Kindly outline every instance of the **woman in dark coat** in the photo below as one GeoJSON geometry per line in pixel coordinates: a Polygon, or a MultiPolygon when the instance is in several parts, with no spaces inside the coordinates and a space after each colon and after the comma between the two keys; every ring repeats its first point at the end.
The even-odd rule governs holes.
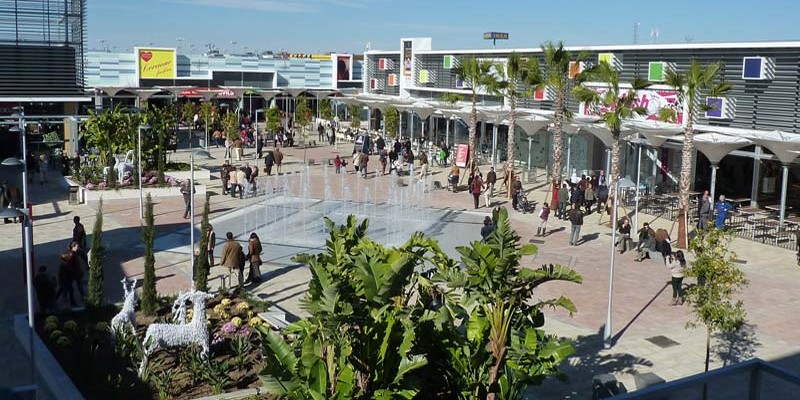
{"type": "Polygon", "coordinates": [[[260,267],[262,261],[260,256],[262,252],[262,244],[257,234],[254,231],[250,236],[248,243],[248,254],[246,258],[250,261],[250,265],[248,277],[246,281],[257,283],[262,282],[260,267]]]}

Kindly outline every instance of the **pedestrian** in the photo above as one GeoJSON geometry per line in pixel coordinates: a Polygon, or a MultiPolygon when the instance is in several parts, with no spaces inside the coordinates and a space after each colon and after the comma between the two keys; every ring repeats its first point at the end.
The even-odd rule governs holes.
{"type": "Polygon", "coordinates": [[[549,204],[546,202],[544,202],[539,214],[540,221],[536,236],[541,237],[546,235],[547,224],[550,212],[549,204]]]}
{"type": "Polygon", "coordinates": [[[569,219],[571,224],[570,246],[577,246],[578,242],[581,238],[580,233],[583,223],[583,214],[577,204],[573,203],[569,212],[569,219]]]}
{"type": "Polygon", "coordinates": [[[672,298],[669,304],[673,306],[676,305],[683,305],[684,301],[682,283],[684,276],[686,264],[685,258],[683,252],[679,250],[669,256],[669,260],[667,262],[667,266],[670,270],[672,290],[672,298]]]}
{"type": "Polygon", "coordinates": [[[226,138],[225,141],[225,153],[224,157],[226,161],[230,161],[231,160],[233,144],[233,141],[230,140],[230,138],[226,138]]]}
{"type": "Polygon", "coordinates": [[[228,175],[229,192],[232,198],[236,198],[236,192],[239,187],[237,177],[238,176],[236,168],[232,166],[229,170],[228,175]]]}
{"type": "MultiPolygon", "coordinates": [[[[0,209],[5,209],[11,206],[10,200],[7,189],[8,184],[5,180],[0,183],[0,209]]],[[[9,218],[4,218],[4,223],[6,224],[10,223],[9,218]]]]}
{"type": "Polygon", "coordinates": [[[262,281],[260,269],[260,265],[262,264],[261,256],[262,250],[262,244],[257,234],[254,231],[250,236],[248,243],[248,253],[246,257],[250,264],[248,277],[245,283],[252,282],[257,284],[262,281]]]}
{"type": "Polygon", "coordinates": [[[318,135],[318,140],[320,143],[324,143],[324,131],[325,133],[324,127],[322,123],[318,123],[317,127],[318,135]]]}
{"type": "Polygon", "coordinates": [[[596,198],[596,194],[594,189],[591,183],[587,182],[586,187],[584,191],[584,206],[587,214],[591,213],[592,206],[594,205],[596,198]]]}
{"type": "Polygon", "coordinates": [[[264,170],[267,175],[267,176],[271,176],[272,170],[274,163],[274,159],[273,152],[268,151],[265,156],[264,158],[265,162],[265,170],[264,170]]]}
{"type": "Polygon", "coordinates": [[[719,200],[716,204],[715,209],[716,210],[715,225],[717,229],[723,229],[724,227],[725,221],[728,217],[732,209],[731,204],[727,202],[724,195],[720,195],[719,200]]]}
{"type": "Polygon", "coordinates": [[[449,182],[452,187],[452,189],[453,193],[457,192],[458,183],[459,183],[460,168],[456,165],[454,164],[451,168],[449,173],[448,176],[449,182]]]}
{"type": "Polygon", "coordinates": [[[49,168],[49,162],[48,157],[45,153],[39,154],[39,164],[40,180],[40,184],[44,185],[43,184],[48,181],[47,177],[47,173],[49,168]]]}
{"type": "Polygon", "coordinates": [[[484,242],[485,243],[488,238],[494,230],[493,222],[492,221],[491,217],[487,216],[486,215],[483,222],[483,226],[481,229],[480,233],[482,238],[482,242],[484,242]]]}
{"type": "Polygon", "coordinates": [[[186,179],[180,189],[181,194],[182,194],[185,205],[185,209],[183,218],[188,220],[190,212],[193,213],[193,210],[191,210],[192,202],[191,203],[192,196],[195,191],[194,186],[190,179],[186,179]]]}
{"type": "Polygon", "coordinates": [[[484,183],[485,187],[484,196],[486,207],[491,207],[491,198],[493,195],[494,186],[496,182],[497,178],[496,177],[496,173],[494,167],[490,167],[490,171],[488,172],[484,183]]]}
{"type": "Polygon", "coordinates": [[[243,142],[241,138],[237,137],[233,142],[233,148],[235,153],[236,161],[241,161],[244,155],[243,150],[243,142]]]}
{"type": "Polygon", "coordinates": [[[335,160],[334,158],[335,173],[338,174],[341,172],[342,160],[339,155],[336,155],[335,160]]]}
{"type": "Polygon", "coordinates": [[[264,142],[263,138],[263,134],[260,134],[256,133],[256,146],[257,156],[259,159],[262,158],[263,154],[263,142],[264,142]]]}
{"type": "Polygon", "coordinates": [[[557,199],[558,203],[557,208],[557,218],[561,219],[563,220],[567,218],[567,207],[569,200],[569,192],[568,188],[566,184],[562,184],[562,185],[558,190],[557,199]]]}
{"type": "Polygon", "coordinates": [[[360,165],[361,159],[360,152],[356,150],[355,149],[352,155],[352,161],[354,168],[356,174],[358,174],[360,170],[360,165]]]}
{"type": "Polygon", "coordinates": [[[361,152],[360,159],[360,163],[359,163],[361,171],[362,177],[366,179],[368,174],[368,167],[369,157],[367,153],[368,152],[361,152]]]}
{"type": "Polygon", "coordinates": [[[648,223],[644,223],[642,228],[638,232],[638,241],[636,249],[637,253],[635,260],[639,262],[646,258],[651,258],[650,254],[655,252],[655,231],[650,227],[648,223]]]}
{"type": "Polygon", "coordinates": [[[222,194],[227,195],[229,191],[229,174],[230,172],[229,167],[230,167],[228,161],[226,160],[221,168],[220,172],[220,176],[222,184],[222,194]]]}
{"type": "Polygon", "coordinates": [[[42,264],[33,280],[33,285],[35,289],[40,309],[40,312],[45,313],[55,311],[56,293],[57,295],[56,283],[53,277],[47,273],[47,266],[43,265],[42,264]]]}
{"type": "Polygon", "coordinates": [[[279,175],[281,174],[282,163],[284,155],[283,154],[279,149],[277,146],[276,146],[273,152],[274,160],[276,168],[276,174],[279,175]]]}
{"type": "Polygon", "coordinates": [[[244,167],[235,171],[236,175],[236,179],[237,189],[239,193],[239,198],[243,200],[244,194],[244,188],[248,181],[244,167]]]}
{"type": "Polygon", "coordinates": [[[476,175],[472,178],[471,187],[471,193],[473,197],[474,208],[477,209],[479,208],[479,201],[481,193],[483,187],[483,183],[482,179],[480,175],[476,173],[476,175]]]}
{"type": "Polygon", "coordinates": [[[617,251],[621,254],[632,248],[631,231],[631,226],[627,217],[623,217],[620,224],[617,229],[620,235],[620,238],[617,243],[617,251]]]}
{"type": "Polygon", "coordinates": [[[601,183],[598,187],[597,194],[597,213],[601,215],[603,210],[607,210],[607,203],[609,195],[608,187],[606,185],[601,183]]]}
{"type": "Polygon", "coordinates": [[[72,241],[77,243],[82,248],[86,248],[86,232],[83,224],[81,224],[79,216],[75,216],[73,219],[74,224],[72,237],[72,241]]]}
{"type": "Polygon", "coordinates": [[[420,155],[420,162],[421,164],[419,176],[419,180],[423,180],[427,177],[428,169],[428,158],[425,152],[421,152],[420,155]]]}
{"type": "Polygon", "coordinates": [[[518,210],[519,199],[521,198],[523,187],[522,189],[522,184],[519,176],[517,176],[511,185],[512,193],[512,206],[514,210],[518,210]]]}
{"type": "Polygon", "coordinates": [[[230,278],[233,274],[234,269],[238,270],[238,278],[239,288],[242,288],[244,284],[243,268],[244,268],[245,259],[241,245],[235,241],[232,232],[227,232],[226,235],[227,240],[223,248],[220,261],[221,265],[227,268],[229,276],[230,278]]]}
{"type": "Polygon", "coordinates": [[[708,230],[708,221],[710,218],[712,210],[711,200],[709,196],[709,191],[704,191],[704,192],[699,202],[698,213],[698,229],[703,230],[708,230]]]}
{"type": "Polygon", "coordinates": [[[207,249],[208,265],[209,269],[215,265],[214,252],[215,247],[216,243],[216,236],[212,225],[209,222],[208,227],[208,242],[207,249]]]}
{"type": "Polygon", "coordinates": [[[379,157],[379,161],[381,165],[381,175],[385,175],[386,173],[387,159],[387,153],[385,149],[386,148],[380,148],[378,151],[379,157]]]}
{"type": "Polygon", "coordinates": [[[662,262],[665,263],[668,255],[672,254],[672,250],[670,242],[671,241],[668,232],[664,229],[658,229],[655,233],[655,251],[660,253],[662,262]]]}

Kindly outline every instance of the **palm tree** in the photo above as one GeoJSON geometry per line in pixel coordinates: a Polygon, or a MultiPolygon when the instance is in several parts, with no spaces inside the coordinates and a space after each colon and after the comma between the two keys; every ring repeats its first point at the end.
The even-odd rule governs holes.
{"type": "Polygon", "coordinates": [[[605,92],[601,93],[581,85],[576,86],[573,90],[573,94],[578,101],[585,103],[587,107],[594,108],[600,107],[606,111],[599,116],[612,135],[613,140],[611,148],[611,170],[608,178],[612,208],[612,218],[615,214],[616,206],[613,189],[620,172],[620,137],[623,121],[638,115],[646,115],[646,108],[636,105],[636,92],[651,86],[649,82],[636,76],[630,84],[631,88],[625,91],[620,90],[619,72],[607,62],[604,61],[584,72],[579,81],[588,79],[605,84],[605,92]]]}
{"type": "MultiPolygon", "coordinates": [[[[701,100],[701,96],[720,97],[730,90],[732,86],[720,78],[724,68],[722,64],[718,63],[702,65],[694,59],[688,70],[682,74],[674,70],[666,70],[665,79],[666,84],[674,88],[678,93],[678,98],[681,104],[686,104],[685,126],[679,182],[679,199],[678,248],[685,248],[687,236],[687,215],[693,154],[694,150],[693,139],[694,133],[693,124],[698,111],[705,112],[713,108],[701,100]]],[[[659,113],[660,119],[677,123],[677,110],[664,107],[659,113]]]]}
{"type": "Polygon", "coordinates": [[[486,87],[490,82],[490,72],[493,65],[487,61],[482,61],[472,57],[463,59],[455,69],[455,73],[466,85],[470,87],[472,104],[469,122],[469,133],[470,161],[469,166],[471,174],[477,166],[476,158],[477,138],[477,110],[476,108],[479,91],[482,87],[486,87]]]}
{"type": "Polygon", "coordinates": [[[558,185],[562,178],[563,126],[565,117],[569,117],[569,111],[565,108],[570,85],[569,69],[570,61],[580,62],[588,58],[588,53],[582,51],[573,61],[571,52],[565,50],[562,42],[556,43],[548,42],[541,46],[545,63],[545,72],[544,81],[546,85],[553,89],[555,93],[554,106],[554,119],[552,131],[553,135],[553,172],[552,179],[555,185],[554,196],[558,185]]]}
{"type": "MultiPolygon", "coordinates": [[[[529,89],[538,89],[544,84],[538,59],[532,58],[525,60],[517,53],[512,52],[508,58],[505,72],[501,67],[496,67],[498,73],[497,77],[490,76],[489,89],[491,93],[501,96],[508,102],[509,107],[506,174],[509,182],[513,181],[516,146],[515,128],[516,120],[516,109],[517,99],[527,95],[529,89]]],[[[507,197],[511,197],[511,185],[507,185],[508,189],[507,197]]]]}

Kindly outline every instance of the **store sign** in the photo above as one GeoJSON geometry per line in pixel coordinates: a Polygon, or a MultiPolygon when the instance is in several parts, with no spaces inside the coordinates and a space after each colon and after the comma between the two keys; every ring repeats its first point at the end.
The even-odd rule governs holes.
{"type": "Polygon", "coordinates": [[[166,49],[136,48],[139,77],[141,79],[175,79],[176,75],[176,54],[174,49],[166,49]]]}
{"type": "MultiPolygon", "coordinates": [[[[662,90],[648,89],[650,90],[638,90],[636,93],[636,100],[633,105],[635,107],[643,107],[646,111],[645,115],[634,115],[633,119],[659,120],[659,111],[664,108],[672,109],[676,111],[677,123],[683,123],[684,108],[683,104],[679,101],[678,92],[672,89],[662,90]]],[[[600,105],[587,106],[584,102],[579,105],[579,113],[582,115],[593,115],[598,116],[613,110],[613,108],[600,105]]],[[[587,86],[587,88],[594,90],[602,95],[608,90],[602,86],[587,86]]],[[[627,90],[622,87],[621,90],[627,90]]]]}
{"type": "Polygon", "coordinates": [[[465,144],[458,144],[456,150],[456,160],[455,162],[457,166],[461,168],[466,168],[469,157],[469,145],[465,144]]]}
{"type": "Polygon", "coordinates": [[[402,42],[403,64],[403,76],[411,76],[412,72],[412,41],[407,40],[402,42]]]}

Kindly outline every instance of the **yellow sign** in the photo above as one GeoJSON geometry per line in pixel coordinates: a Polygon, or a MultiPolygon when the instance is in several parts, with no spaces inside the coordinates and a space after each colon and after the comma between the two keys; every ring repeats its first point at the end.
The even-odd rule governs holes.
{"type": "Polygon", "coordinates": [[[138,57],[139,79],[174,79],[176,75],[175,49],[141,49],[137,49],[138,57]]]}

